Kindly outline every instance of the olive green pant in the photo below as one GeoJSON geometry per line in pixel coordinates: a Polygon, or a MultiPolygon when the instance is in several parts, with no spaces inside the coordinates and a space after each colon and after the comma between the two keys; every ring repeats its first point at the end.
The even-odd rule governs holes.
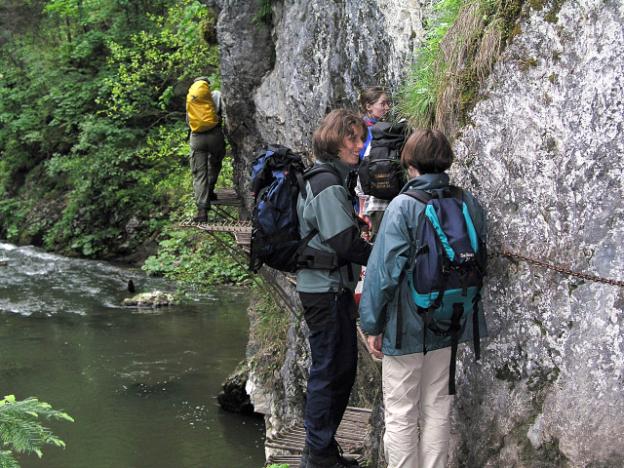
{"type": "Polygon", "coordinates": [[[190,163],[193,179],[193,188],[197,207],[205,209],[210,206],[210,194],[214,192],[214,189],[222,166],[222,162],[225,155],[225,140],[221,126],[218,126],[213,129],[202,133],[191,133],[190,140],[190,163]]]}

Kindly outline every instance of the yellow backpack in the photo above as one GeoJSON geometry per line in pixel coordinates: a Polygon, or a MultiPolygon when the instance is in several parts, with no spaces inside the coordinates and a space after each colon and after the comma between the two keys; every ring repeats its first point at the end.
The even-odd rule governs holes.
{"type": "Polygon", "coordinates": [[[210,86],[208,82],[203,80],[198,80],[191,85],[187,94],[186,101],[186,110],[188,123],[192,131],[196,133],[210,130],[216,126],[219,121],[215,105],[212,98],[210,86]]]}

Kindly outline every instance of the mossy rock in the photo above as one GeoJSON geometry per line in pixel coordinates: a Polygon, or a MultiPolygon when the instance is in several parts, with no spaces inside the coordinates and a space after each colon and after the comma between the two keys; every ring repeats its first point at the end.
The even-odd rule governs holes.
{"type": "Polygon", "coordinates": [[[172,294],[166,293],[159,291],[153,291],[151,292],[141,293],[129,298],[123,299],[123,305],[131,307],[159,307],[168,306],[174,304],[174,299],[172,294]]]}

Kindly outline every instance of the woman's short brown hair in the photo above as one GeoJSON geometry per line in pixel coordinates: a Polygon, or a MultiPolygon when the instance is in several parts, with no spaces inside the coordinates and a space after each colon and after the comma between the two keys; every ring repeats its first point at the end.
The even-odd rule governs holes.
{"type": "Polygon", "coordinates": [[[453,162],[454,156],[450,143],[444,134],[440,130],[417,129],[409,137],[404,146],[401,156],[401,163],[406,170],[410,166],[415,167],[421,174],[434,173],[441,173],[449,169],[453,162]]]}
{"type": "Polygon", "coordinates": [[[320,125],[313,135],[313,151],[316,158],[323,160],[329,160],[338,159],[338,153],[343,143],[345,137],[351,138],[355,136],[358,128],[362,130],[363,140],[367,137],[367,128],[360,116],[353,112],[346,109],[335,109],[325,116],[320,125]]]}
{"type": "Polygon", "coordinates": [[[361,111],[365,114],[368,110],[366,105],[372,105],[379,100],[382,95],[387,95],[386,91],[383,87],[377,86],[371,86],[361,90],[359,97],[359,103],[361,111]]]}

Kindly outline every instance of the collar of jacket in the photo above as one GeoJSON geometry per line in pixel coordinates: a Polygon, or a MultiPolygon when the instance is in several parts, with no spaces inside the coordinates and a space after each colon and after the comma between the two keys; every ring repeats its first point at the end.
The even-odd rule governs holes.
{"type": "Polygon", "coordinates": [[[357,170],[359,166],[350,166],[345,164],[339,159],[334,159],[330,160],[317,160],[316,164],[321,165],[326,165],[331,167],[337,171],[340,174],[343,185],[345,184],[350,173],[357,170]]]}
{"type": "Polygon", "coordinates": [[[402,189],[401,193],[411,189],[425,190],[436,189],[445,187],[449,186],[449,176],[445,173],[440,173],[438,174],[426,174],[418,176],[408,181],[402,189]]]}

